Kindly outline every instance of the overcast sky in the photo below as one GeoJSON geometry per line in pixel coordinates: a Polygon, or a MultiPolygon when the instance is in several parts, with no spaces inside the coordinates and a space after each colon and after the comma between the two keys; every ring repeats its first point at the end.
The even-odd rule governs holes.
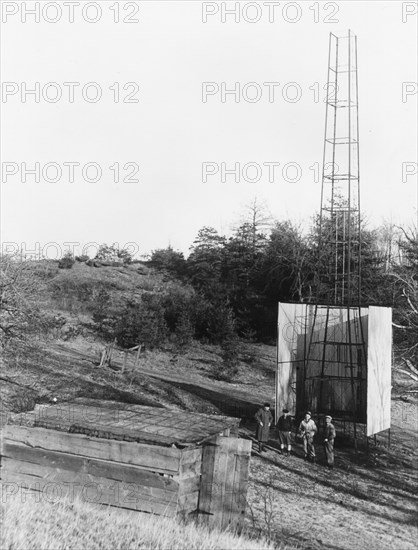
{"type": "Polygon", "coordinates": [[[324,103],[329,33],[346,34],[349,28],[358,36],[361,177],[362,209],[374,226],[386,218],[405,225],[417,222],[417,110],[417,15],[415,2],[282,2],[275,8],[265,2],[240,2],[236,15],[224,13],[235,6],[235,2],[200,2],[196,1],[80,2],[52,2],[45,13],[40,1],[39,22],[27,10],[33,9],[35,2],[2,2],[2,240],[31,249],[51,243],[79,242],[78,253],[87,242],[137,243],[138,255],[169,245],[186,253],[200,227],[210,225],[227,234],[253,197],[266,202],[273,216],[305,223],[319,209],[321,183],[317,176],[322,160],[325,109],[324,103]],[[39,162],[40,178],[29,172],[23,182],[22,165],[33,170],[39,162]],[[229,170],[239,163],[238,183],[233,174],[222,174],[222,165],[229,170]],[[222,95],[222,90],[234,88],[238,82],[240,95],[222,95]],[[281,163],[272,180],[267,163],[281,163]],[[206,182],[202,174],[203,162],[208,164],[206,182]],[[244,181],[257,177],[257,165],[262,169],[257,182],[244,181]],[[39,85],[39,97],[27,92],[39,85]],[[102,175],[95,183],[97,166],[102,175]],[[70,182],[71,165],[75,173],[70,182]]]}

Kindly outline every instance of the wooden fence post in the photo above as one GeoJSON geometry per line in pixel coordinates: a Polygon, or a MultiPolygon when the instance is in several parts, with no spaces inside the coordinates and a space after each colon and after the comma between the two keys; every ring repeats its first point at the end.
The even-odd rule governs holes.
{"type": "Polygon", "coordinates": [[[125,371],[127,362],[128,352],[129,351],[125,350],[124,354],[122,370],[122,375],[125,371]]]}
{"type": "Polygon", "coordinates": [[[103,367],[105,362],[106,353],[106,348],[105,348],[102,353],[99,367],[103,367]]]}
{"type": "Polygon", "coordinates": [[[142,344],[140,344],[139,343],[138,348],[135,360],[135,370],[139,362],[139,358],[142,346],[142,344]]]}

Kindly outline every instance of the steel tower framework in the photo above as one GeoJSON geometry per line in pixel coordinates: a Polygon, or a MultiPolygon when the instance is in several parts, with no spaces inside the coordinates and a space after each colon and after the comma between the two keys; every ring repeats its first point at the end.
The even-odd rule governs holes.
{"type": "Polygon", "coordinates": [[[328,414],[353,427],[353,434],[356,439],[359,423],[365,423],[366,375],[367,349],[362,318],[361,270],[360,184],[357,37],[349,30],[347,35],[339,37],[331,32],[329,40],[328,69],[321,198],[318,243],[318,260],[313,305],[306,321],[307,338],[303,371],[299,394],[299,413],[309,407],[317,416],[328,414]]]}
{"type": "Polygon", "coordinates": [[[328,69],[325,126],[319,234],[319,253],[317,274],[319,285],[317,299],[325,304],[336,305],[358,306],[361,302],[361,270],[360,203],[359,134],[357,49],[357,37],[348,30],[348,36],[339,37],[331,33],[329,43],[328,69]]]}

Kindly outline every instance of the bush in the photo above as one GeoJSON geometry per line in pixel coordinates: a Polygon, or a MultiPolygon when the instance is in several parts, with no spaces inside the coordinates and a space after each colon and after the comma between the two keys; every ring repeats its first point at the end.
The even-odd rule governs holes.
{"type": "Polygon", "coordinates": [[[186,317],[187,317],[193,326],[194,312],[194,302],[195,298],[194,291],[177,283],[175,283],[168,286],[163,298],[162,304],[164,308],[164,313],[167,325],[170,332],[175,333],[178,325],[182,318],[182,323],[186,317]]]}
{"type": "Polygon", "coordinates": [[[58,267],[62,269],[71,269],[75,261],[73,254],[69,251],[65,253],[63,257],[59,260],[58,267]]]}
{"type": "Polygon", "coordinates": [[[121,249],[115,244],[110,246],[105,244],[100,246],[95,259],[113,264],[123,263],[125,265],[132,263],[132,256],[127,249],[121,249]]]}
{"type": "Polygon", "coordinates": [[[192,324],[188,310],[185,308],[181,310],[176,326],[174,333],[175,335],[177,344],[180,349],[187,347],[191,342],[193,338],[194,334],[194,328],[192,324]]]}
{"type": "Polygon", "coordinates": [[[92,314],[93,320],[96,325],[99,334],[107,339],[112,339],[112,332],[113,324],[109,316],[109,310],[111,303],[111,298],[109,292],[105,288],[101,287],[98,291],[95,298],[94,303],[92,310],[92,314]]]}
{"type": "Polygon", "coordinates": [[[229,381],[231,381],[238,372],[239,356],[239,340],[235,326],[236,322],[231,308],[227,306],[219,310],[219,326],[222,333],[221,348],[221,353],[223,362],[216,368],[215,375],[218,379],[229,381]]]}
{"type": "Polygon", "coordinates": [[[187,265],[183,253],[173,250],[170,246],[166,249],[158,249],[152,252],[150,262],[152,266],[159,270],[166,271],[178,278],[185,277],[187,265]]]}
{"type": "Polygon", "coordinates": [[[76,256],[75,259],[78,262],[86,262],[90,259],[88,255],[84,254],[85,255],[76,256]]]}
{"type": "Polygon", "coordinates": [[[92,313],[94,316],[98,307],[100,307],[101,293],[110,288],[111,284],[104,282],[98,282],[94,280],[84,280],[80,281],[76,278],[70,277],[62,277],[58,279],[52,280],[49,286],[49,290],[52,298],[56,301],[58,306],[63,309],[68,311],[92,313]]]}
{"type": "Polygon", "coordinates": [[[159,296],[151,293],[142,296],[140,301],[128,300],[121,308],[110,310],[105,309],[101,329],[104,330],[108,339],[116,339],[117,344],[124,348],[130,348],[140,344],[144,344],[150,348],[158,347],[165,342],[167,335],[167,326],[164,317],[164,310],[159,296]]]}

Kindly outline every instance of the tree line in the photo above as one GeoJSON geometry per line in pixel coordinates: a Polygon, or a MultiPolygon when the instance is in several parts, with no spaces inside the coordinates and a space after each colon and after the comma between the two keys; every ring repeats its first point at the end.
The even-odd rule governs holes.
{"type": "MultiPolygon", "coordinates": [[[[76,287],[81,301],[92,316],[94,329],[104,338],[126,348],[144,343],[149,347],[159,347],[170,338],[181,350],[194,339],[221,346],[224,365],[230,374],[236,370],[240,339],[275,344],[278,302],[314,302],[319,293],[316,275],[318,269],[319,219],[314,219],[309,230],[305,231],[289,220],[272,222],[254,203],[249,216],[227,237],[211,227],[201,227],[191,247],[188,257],[171,247],[153,250],[146,263],[161,274],[164,284],[142,292],[140,296],[115,299],[112,289],[99,282],[92,288],[76,287]]],[[[416,230],[395,227],[390,224],[371,230],[363,223],[361,235],[362,299],[364,305],[391,306],[394,311],[394,340],[400,355],[418,365],[418,236],[416,230]]],[[[42,307],[33,288],[36,278],[29,264],[17,263],[6,257],[1,257],[0,308],[0,339],[2,345],[53,321],[42,313],[42,307]]],[[[95,260],[130,265],[133,260],[123,252],[104,246],[95,260]]],[[[71,268],[74,262],[87,259],[65,257],[60,264],[60,268],[71,268]]],[[[50,288],[66,294],[58,278],[56,284],[50,284],[50,288]]],[[[322,262],[330,262],[326,253],[322,255],[322,262]]],[[[327,279],[319,283],[327,286],[327,279]]]]}
{"type": "MultiPolygon", "coordinates": [[[[277,302],[315,302],[319,293],[318,284],[327,284],[326,280],[318,282],[316,275],[318,270],[319,218],[314,219],[310,230],[305,232],[291,221],[277,221],[267,231],[259,216],[255,216],[238,226],[229,238],[221,235],[211,226],[200,229],[191,247],[189,257],[170,247],[153,251],[149,261],[150,265],[192,286],[201,298],[206,301],[214,316],[241,338],[270,343],[276,342],[277,302]]],[[[370,229],[362,223],[361,234],[361,245],[362,305],[376,305],[392,307],[394,312],[395,341],[405,356],[414,356],[416,364],[418,359],[418,239],[416,231],[387,225],[376,229],[370,229]]],[[[322,256],[322,262],[330,262],[326,251],[322,256]]]]}

